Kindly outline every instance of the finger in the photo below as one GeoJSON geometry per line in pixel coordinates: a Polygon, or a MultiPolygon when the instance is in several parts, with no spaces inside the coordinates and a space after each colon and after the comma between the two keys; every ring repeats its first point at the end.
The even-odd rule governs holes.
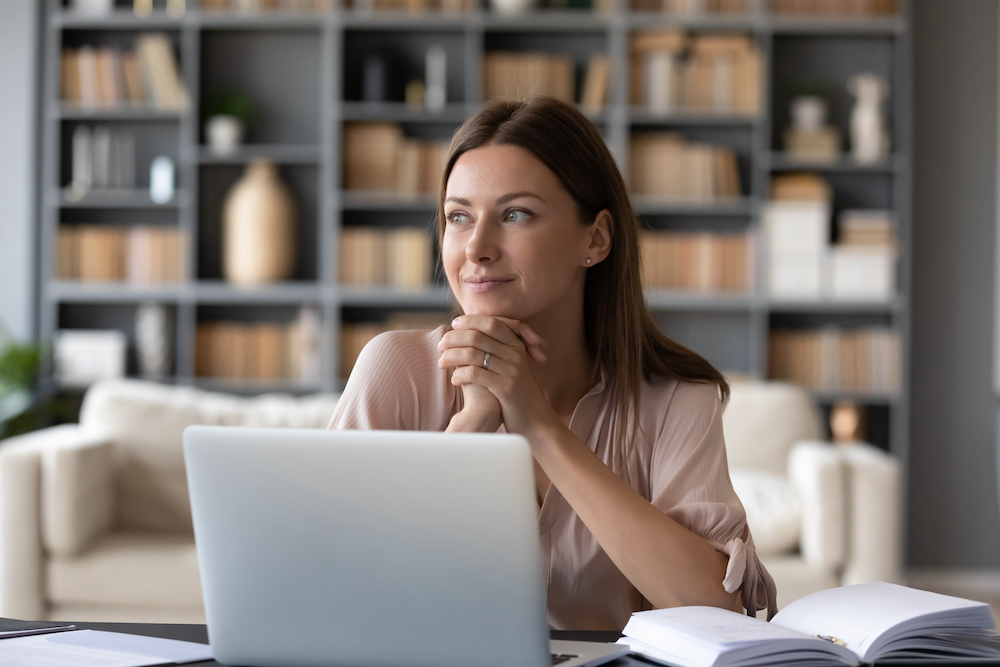
{"type": "Polygon", "coordinates": [[[504,323],[513,331],[523,339],[526,343],[543,346],[548,344],[526,324],[514,319],[502,317],[497,317],[497,319],[504,323]]]}
{"type": "Polygon", "coordinates": [[[451,368],[468,366],[482,368],[491,372],[498,373],[510,367],[508,363],[500,357],[490,354],[488,367],[483,365],[486,358],[486,353],[476,348],[452,348],[443,352],[438,362],[438,368],[451,368]]]}
{"type": "Polygon", "coordinates": [[[541,348],[547,344],[544,340],[527,325],[517,320],[501,317],[496,317],[501,321],[511,328],[514,333],[525,342],[526,349],[530,357],[538,363],[543,363],[548,359],[541,348]]]}
{"type": "Polygon", "coordinates": [[[500,341],[493,337],[476,329],[456,329],[445,333],[438,344],[438,348],[441,352],[447,349],[468,347],[478,349],[509,360],[516,355],[521,355],[520,350],[524,348],[524,343],[503,324],[496,324],[507,331],[508,341],[500,341]]]}
{"type": "Polygon", "coordinates": [[[540,347],[546,345],[545,341],[527,325],[515,319],[503,317],[491,317],[480,315],[468,315],[457,318],[453,321],[454,330],[479,330],[506,344],[516,348],[523,344],[530,358],[538,363],[543,363],[548,359],[540,347]],[[518,342],[515,343],[505,329],[509,331],[518,342]]]}
{"type": "Polygon", "coordinates": [[[499,377],[488,370],[475,366],[466,365],[457,367],[452,373],[451,384],[455,386],[475,385],[489,390],[491,382],[499,377]]]}
{"type": "Polygon", "coordinates": [[[484,315],[475,314],[461,316],[452,321],[453,327],[457,330],[476,330],[505,344],[516,347],[525,344],[518,335],[498,318],[484,315]]]}

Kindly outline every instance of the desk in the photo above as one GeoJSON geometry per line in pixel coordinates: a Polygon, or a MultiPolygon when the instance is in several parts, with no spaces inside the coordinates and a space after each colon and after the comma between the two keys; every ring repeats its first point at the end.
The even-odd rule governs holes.
{"type": "MultiPolygon", "coordinates": [[[[76,622],[76,628],[110,631],[204,643],[209,643],[206,625],[133,623],[96,623],[76,622]]],[[[616,632],[596,632],[552,631],[551,638],[565,640],[614,641],[621,635],[616,632]]],[[[651,663],[627,656],[612,662],[606,663],[609,667],[650,667],[651,663]]],[[[193,663],[199,667],[207,667],[220,664],[214,661],[193,663]]]]}

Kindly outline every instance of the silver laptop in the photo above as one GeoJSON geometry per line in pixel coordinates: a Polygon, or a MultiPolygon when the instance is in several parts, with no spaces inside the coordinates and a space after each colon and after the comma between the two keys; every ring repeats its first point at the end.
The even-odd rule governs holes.
{"type": "Polygon", "coordinates": [[[526,440],[513,435],[375,431],[340,431],[192,426],[184,432],[184,450],[210,643],[216,661],[247,666],[338,665],[392,667],[500,667],[593,666],[624,655],[627,648],[610,644],[549,641],[532,458],[526,440]]]}

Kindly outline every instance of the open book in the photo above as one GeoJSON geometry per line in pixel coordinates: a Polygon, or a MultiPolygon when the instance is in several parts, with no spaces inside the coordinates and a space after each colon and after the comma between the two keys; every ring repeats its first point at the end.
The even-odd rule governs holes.
{"type": "Polygon", "coordinates": [[[853,665],[876,662],[1000,662],[1000,643],[990,605],[886,583],[870,583],[832,589],[806,596],[788,605],[769,622],[714,607],[684,607],[633,613],[619,642],[630,646],[632,652],[657,662],[684,667],[749,667],[795,663],[796,667],[853,665]]]}

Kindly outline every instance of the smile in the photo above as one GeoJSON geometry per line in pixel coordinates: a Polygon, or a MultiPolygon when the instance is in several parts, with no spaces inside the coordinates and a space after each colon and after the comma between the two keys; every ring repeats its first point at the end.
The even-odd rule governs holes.
{"type": "Polygon", "coordinates": [[[465,284],[470,291],[477,292],[487,292],[501,287],[513,281],[512,279],[488,278],[482,277],[465,279],[465,284]]]}

